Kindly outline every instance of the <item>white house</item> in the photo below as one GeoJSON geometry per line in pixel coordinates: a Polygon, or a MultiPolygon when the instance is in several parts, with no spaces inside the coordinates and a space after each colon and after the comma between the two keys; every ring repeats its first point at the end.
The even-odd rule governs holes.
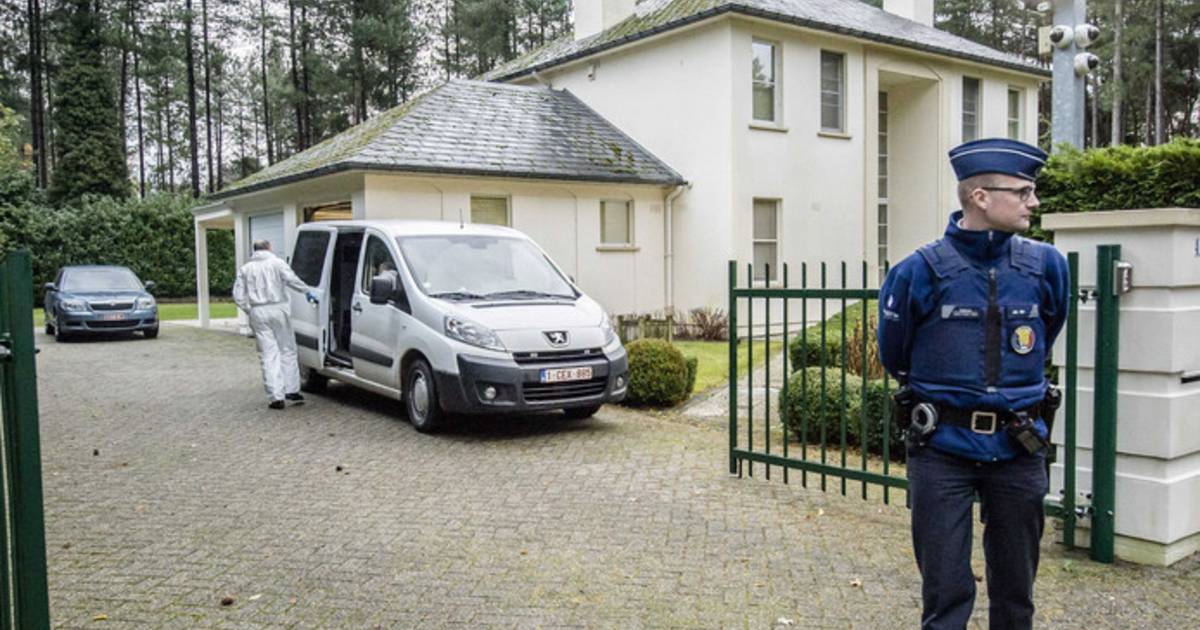
{"type": "MultiPolygon", "coordinates": [[[[509,86],[454,82],[240,182],[197,213],[197,228],[236,229],[240,263],[252,235],[272,231],[289,244],[295,224],[333,211],[358,217],[400,217],[503,221],[530,234],[612,313],[678,310],[725,303],[726,260],[754,261],[758,277],[769,262],[776,277],[781,264],[825,261],[878,266],[937,236],[957,203],[947,150],[975,137],[1005,136],[1036,143],[1037,88],[1050,74],[1037,64],[937,30],[932,25],[932,0],[886,0],[883,11],[854,0],[576,0],[574,34],[502,66],[483,78],[509,86]],[[513,113],[539,135],[535,142],[511,125],[503,105],[484,102],[514,94],[539,95],[547,106],[513,113]],[[427,147],[426,133],[466,124],[451,150],[427,147]],[[601,127],[614,146],[587,136],[601,127]],[[336,151],[340,168],[329,169],[327,154],[336,151]],[[360,150],[364,135],[385,139],[360,150]]],[[[198,259],[204,272],[203,240],[198,237],[198,259]]]]}

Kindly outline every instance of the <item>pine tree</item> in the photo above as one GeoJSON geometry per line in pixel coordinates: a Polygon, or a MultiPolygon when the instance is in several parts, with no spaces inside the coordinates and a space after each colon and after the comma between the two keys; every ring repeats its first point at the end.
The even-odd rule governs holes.
{"type": "Polygon", "coordinates": [[[130,191],[128,172],[120,136],[116,97],[109,69],[98,52],[103,50],[101,16],[90,0],[68,0],[65,9],[66,22],[59,42],[63,47],[62,68],[58,81],[59,87],[54,101],[55,117],[60,156],[50,184],[50,199],[57,204],[69,203],[85,194],[92,193],[126,198],[130,191]]]}

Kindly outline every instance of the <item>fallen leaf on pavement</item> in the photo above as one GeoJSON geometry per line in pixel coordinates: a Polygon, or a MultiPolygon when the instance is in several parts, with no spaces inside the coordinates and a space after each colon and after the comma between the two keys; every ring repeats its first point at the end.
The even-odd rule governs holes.
{"type": "Polygon", "coordinates": [[[255,601],[261,598],[263,594],[254,594],[247,599],[250,601],[255,601]]]}
{"type": "Polygon", "coordinates": [[[776,624],[785,626],[789,626],[793,625],[794,621],[785,617],[781,617],[776,620],[776,624]]]}
{"type": "Polygon", "coordinates": [[[220,602],[221,606],[229,606],[233,604],[235,600],[232,596],[224,596],[220,602]]]}
{"type": "Polygon", "coordinates": [[[93,621],[104,621],[108,619],[107,615],[103,613],[98,613],[100,614],[96,614],[93,618],[93,621]]]}
{"type": "Polygon", "coordinates": [[[850,584],[852,587],[861,588],[862,586],[862,580],[857,578],[851,580],[850,584]]]}

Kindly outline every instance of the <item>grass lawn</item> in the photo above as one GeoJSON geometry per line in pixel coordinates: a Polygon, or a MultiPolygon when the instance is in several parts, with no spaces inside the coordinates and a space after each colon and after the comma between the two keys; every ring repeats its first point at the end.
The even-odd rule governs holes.
{"type": "MultiPolygon", "coordinates": [[[[196,303],[158,303],[159,320],[164,321],[198,319],[198,308],[196,303]]],[[[230,302],[212,302],[210,306],[210,317],[214,319],[236,317],[237,306],[230,302]]],[[[44,323],[44,312],[42,308],[36,308],[33,312],[35,327],[41,328],[44,323]]]]}
{"type": "MultiPolygon", "coordinates": [[[[723,341],[674,341],[673,343],[685,357],[694,357],[698,358],[697,374],[694,393],[698,393],[726,383],[729,377],[728,370],[729,362],[728,343],[723,341]]],[[[738,349],[738,375],[744,374],[749,364],[746,343],[741,343],[738,349]]],[[[763,365],[765,360],[763,341],[754,341],[754,367],[763,365]]],[[[770,347],[773,354],[782,349],[782,343],[774,341],[770,347]]]]}

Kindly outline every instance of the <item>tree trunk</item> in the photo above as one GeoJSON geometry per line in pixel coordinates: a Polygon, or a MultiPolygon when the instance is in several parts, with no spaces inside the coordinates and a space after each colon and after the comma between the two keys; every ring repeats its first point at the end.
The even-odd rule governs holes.
{"type": "Polygon", "coordinates": [[[1164,140],[1163,91],[1162,65],[1163,61],[1163,0],[1156,0],[1155,7],[1155,48],[1154,111],[1153,117],[1154,125],[1154,145],[1162,144],[1164,140]]]}
{"type": "Polygon", "coordinates": [[[265,0],[260,0],[260,16],[261,20],[260,37],[261,67],[261,77],[264,139],[267,151],[267,161],[269,165],[274,163],[274,152],[271,140],[271,124],[267,74],[267,41],[266,37],[267,21],[267,16],[265,8],[265,0]]]}
{"type": "Polygon", "coordinates": [[[294,100],[293,105],[296,129],[296,151],[300,152],[306,148],[305,143],[303,104],[303,95],[301,89],[299,69],[295,20],[295,0],[289,0],[288,4],[289,12],[289,45],[291,61],[291,75],[294,93],[294,100]]]}
{"type": "Polygon", "coordinates": [[[45,110],[45,102],[43,92],[43,53],[41,17],[41,8],[39,0],[27,0],[27,6],[29,29],[30,103],[30,117],[32,137],[31,142],[37,187],[43,190],[47,189],[48,181],[45,110]]]}
{"type": "Polygon", "coordinates": [[[1123,0],[1115,0],[1114,15],[1114,47],[1113,60],[1112,103],[1111,146],[1116,146],[1122,143],[1124,138],[1123,125],[1123,113],[1122,109],[1124,85],[1122,74],[1122,43],[1124,18],[1123,13],[1123,0]]]}
{"type": "Polygon", "coordinates": [[[128,33],[128,19],[122,21],[121,28],[121,55],[119,79],[119,112],[118,116],[120,137],[121,155],[127,159],[127,135],[126,122],[128,82],[128,66],[130,47],[128,33]]]}
{"type": "Polygon", "coordinates": [[[223,91],[219,86],[216,93],[217,111],[217,121],[215,146],[216,148],[216,166],[217,164],[215,189],[218,191],[224,189],[223,172],[223,91]]]}
{"type": "Polygon", "coordinates": [[[166,89],[164,95],[166,130],[165,128],[165,136],[167,152],[168,176],[168,183],[170,192],[176,192],[174,155],[172,118],[171,114],[170,83],[169,78],[166,83],[166,89]]]}
{"type": "Polygon", "coordinates": [[[166,92],[163,87],[163,83],[160,82],[159,91],[159,106],[155,112],[155,119],[156,129],[158,133],[156,170],[158,170],[157,187],[161,192],[165,187],[165,159],[164,154],[165,146],[165,136],[163,122],[163,111],[166,100],[166,92]]]}
{"type": "Polygon", "coordinates": [[[145,149],[140,67],[140,31],[138,27],[137,16],[138,5],[137,0],[129,0],[130,24],[133,38],[134,86],[136,101],[138,140],[139,184],[139,198],[145,198],[146,194],[145,161],[145,149]]]}
{"type": "Polygon", "coordinates": [[[311,34],[307,20],[307,1],[301,5],[301,47],[300,51],[301,73],[301,79],[303,99],[304,129],[305,135],[304,142],[305,148],[312,146],[316,143],[316,136],[314,130],[314,115],[311,95],[310,76],[308,62],[309,47],[311,42],[310,38],[311,34]]]}
{"type": "Polygon", "coordinates": [[[211,75],[209,48],[208,18],[207,9],[207,0],[202,0],[202,25],[203,47],[204,81],[205,108],[206,146],[207,178],[207,191],[210,193],[214,191],[213,164],[213,152],[211,101],[211,75]]]}
{"type": "Polygon", "coordinates": [[[1154,123],[1154,107],[1153,103],[1154,87],[1153,83],[1147,83],[1145,97],[1145,136],[1147,145],[1153,145],[1155,136],[1154,123]]]}
{"type": "Polygon", "coordinates": [[[363,45],[358,36],[354,33],[363,17],[361,0],[354,0],[352,11],[351,36],[355,73],[353,84],[355,109],[354,110],[354,123],[359,124],[366,120],[366,95],[367,91],[365,71],[365,65],[363,45]]]}
{"type": "Polygon", "coordinates": [[[192,0],[185,0],[185,56],[188,102],[188,136],[190,165],[191,193],[193,198],[197,198],[201,195],[199,163],[198,159],[199,151],[197,135],[197,113],[194,59],[194,38],[192,0]]]}

